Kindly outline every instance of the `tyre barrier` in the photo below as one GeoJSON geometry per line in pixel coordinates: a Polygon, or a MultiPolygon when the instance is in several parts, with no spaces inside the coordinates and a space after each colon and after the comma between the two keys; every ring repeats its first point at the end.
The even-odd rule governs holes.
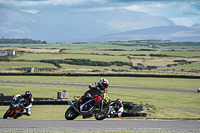
{"type": "Polygon", "coordinates": [[[148,115],[145,113],[131,113],[123,112],[122,115],[122,117],[146,117],[148,115]]]}
{"type": "MultiPolygon", "coordinates": [[[[13,96],[0,96],[0,102],[9,101],[11,102],[13,98],[13,96]]],[[[55,99],[51,98],[46,98],[34,97],[34,100],[37,101],[55,101],[55,99]]]]}
{"type": "MultiPolygon", "coordinates": [[[[34,100],[33,105],[68,105],[68,101],[35,101],[34,100]]],[[[10,105],[11,101],[2,101],[4,102],[0,102],[0,106],[10,105]]]]}

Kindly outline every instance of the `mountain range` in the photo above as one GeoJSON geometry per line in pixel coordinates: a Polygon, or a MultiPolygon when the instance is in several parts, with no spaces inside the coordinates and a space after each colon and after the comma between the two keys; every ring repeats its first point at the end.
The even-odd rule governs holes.
{"type": "Polygon", "coordinates": [[[155,39],[165,40],[180,41],[200,41],[200,24],[195,24],[190,27],[179,26],[175,25],[173,21],[165,17],[159,16],[152,16],[148,14],[140,12],[131,11],[120,9],[116,10],[100,11],[93,12],[85,11],[71,11],[64,9],[60,8],[50,9],[44,9],[34,14],[19,10],[7,7],[3,7],[5,8],[0,8],[0,37],[7,38],[27,38],[36,40],[47,41],[48,43],[63,42],[72,42],[83,41],[92,42],[97,41],[101,42],[106,41],[119,41],[155,39]]]}
{"type": "Polygon", "coordinates": [[[195,25],[191,27],[179,26],[163,26],[147,28],[146,29],[134,30],[123,32],[112,34],[104,35],[99,37],[88,39],[88,41],[102,42],[107,41],[121,41],[140,40],[147,40],[151,39],[156,40],[168,40],[181,42],[185,42],[190,41],[199,42],[200,40],[200,27],[199,29],[200,24],[195,24],[195,25]]]}

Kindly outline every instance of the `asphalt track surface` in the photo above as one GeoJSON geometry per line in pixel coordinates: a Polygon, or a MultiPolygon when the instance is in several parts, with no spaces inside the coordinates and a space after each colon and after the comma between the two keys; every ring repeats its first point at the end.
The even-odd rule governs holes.
{"type": "Polygon", "coordinates": [[[188,132],[192,132],[199,133],[200,131],[200,121],[196,120],[190,120],[186,121],[180,120],[138,120],[128,119],[116,120],[106,119],[102,121],[90,120],[75,120],[71,121],[63,120],[50,120],[46,121],[42,120],[28,120],[16,119],[18,120],[10,119],[0,119],[0,132],[86,132],[97,131],[101,132],[108,131],[122,131],[143,132],[188,132]]]}
{"type": "MultiPolygon", "coordinates": [[[[176,92],[187,93],[197,93],[197,90],[187,90],[175,89],[159,88],[142,87],[129,86],[115,85],[110,85],[109,88],[124,89],[135,89],[139,90],[158,91],[176,92]]],[[[4,81],[0,80],[0,83],[7,83],[22,84],[32,84],[47,85],[54,85],[69,86],[73,86],[88,87],[88,84],[76,83],[69,83],[53,82],[39,82],[23,81],[4,81]]]]}

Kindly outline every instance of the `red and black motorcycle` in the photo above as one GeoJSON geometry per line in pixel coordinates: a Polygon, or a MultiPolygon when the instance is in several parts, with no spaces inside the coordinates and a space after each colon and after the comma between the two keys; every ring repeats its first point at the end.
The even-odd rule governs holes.
{"type": "Polygon", "coordinates": [[[15,95],[17,96],[14,96],[12,101],[11,102],[9,109],[7,110],[3,116],[3,119],[7,119],[9,117],[16,119],[19,117],[21,117],[24,113],[24,105],[28,103],[19,95],[15,95]]]}
{"type": "Polygon", "coordinates": [[[102,97],[102,98],[98,104],[93,104],[95,100],[93,99],[91,99],[84,103],[79,105],[78,108],[76,105],[78,104],[76,104],[79,100],[82,97],[78,96],[75,96],[74,99],[75,100],[74,102],[70,101],[68,101],[68,104],[71,106],[66,110],[65,114],[65,118],[68,120],[73,120],[80,115],[82,115],[84,119],[85,118],[95,116],[96,121],[97,120],[102,120],[106,118],[107,118],[108,114],[110,114],[111,108],[110,103],[110,99],[109,97],[105,92],[102,97]]]}

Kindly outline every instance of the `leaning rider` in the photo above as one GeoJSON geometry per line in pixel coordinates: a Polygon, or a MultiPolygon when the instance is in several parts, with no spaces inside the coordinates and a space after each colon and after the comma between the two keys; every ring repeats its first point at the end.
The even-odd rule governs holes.
{"type": "Polygon", "coordinates": [[[121,117],[124,109],[123,104],[121,100],[122,99],[117,98],[119,99],[115,99],[117,100],[113,103],[115,104],[112,104],[113,108],[115,111],[114,115],[113,113],[114,117],[121,117]]]}
{"type": "MultiPolygon", "coordinates": [[[[80,108],[79,107],[81,103],[82,104],[92,98],[93,100],[94,98],[94,103],[95,105],[96,103],[97,107],[99,102],[102,98],[103,93],[107,93],[107,89],[109,85],[109,81],[107,79],[103,78],[101,78],[99,82],[96,82],[91,85],[89,85],[89,90],[84,93],[84,94],[79,100],[76,105],[76,107],[80,108]]],[[[90,114],[92,115],[84,115],[83,118],[86,118],[91,117],[95,114],[90,114]]]]}
{"type": "Polygon", "coordinates": [[[91,85],[89,85],[89,90],[85,92],[83,96],[80,98],[79,103],[81,103],[81,104],[87,101],[88,99],[92,98],[96,101],[94,102],[97,103],[101,100],[101,97],[103,93],[107,93],[107,89],[109,85],[109,81],[107,79],[103,78],[101,78],[99,82],[96,82],[91,85]]]}
{"type": "Polygon", "coordinates": [[[31,108],[34,100],[30,91],[26,91],[25,94],[21,95],[21,97],[22,97],[26,100],[26,104],[24,105],[26,110],[26,113],[24,113],[25,115],[30,116],[31,114],[31,108]]]}

